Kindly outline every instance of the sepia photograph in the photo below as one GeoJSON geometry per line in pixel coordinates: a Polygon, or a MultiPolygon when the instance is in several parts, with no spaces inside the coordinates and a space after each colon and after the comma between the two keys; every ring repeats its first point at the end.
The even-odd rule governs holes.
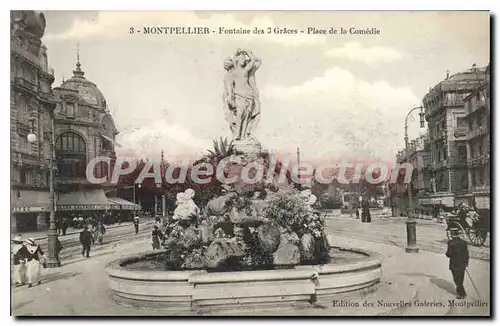
{"type": "Polygon", "coordinates": [[[176,316],[411,317],[492,317],[491,213],[491,13],[487,11],[148,11],[10,10],[10,24],[10,310],[13,317],[72,316],[176,316]]]}

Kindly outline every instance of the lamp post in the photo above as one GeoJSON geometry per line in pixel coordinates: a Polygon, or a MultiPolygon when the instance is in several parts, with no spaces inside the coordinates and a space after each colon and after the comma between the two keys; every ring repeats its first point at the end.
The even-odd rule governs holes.
{"type": "MultiPolygon", "coordinates": [[[[49,144],[50,148],[49,163],[49,210],[50,214],[49,223],[49,230],[47,234],[48,242],[48,256],[47,267],[50,268],[60,267],[60,263],[56,249],[58,239],[58,235],[56,227],[55,210],[54,182],[54,168],[53,164],[55,156],[54,145],[54,138],[53,129],[54,131],[53,118],[51,128],[49,131],[49,144]]],[[[33,130],[34,119],[30,119],[32,124],[30,132],[27,136],[28,142],[32,143],[37,141],[37,137],[33,130]]]]}
{"type": "MultiPolygon", "coordinates": [[[[406,253],[417,253],[419,250],[416,239],[416,221],[413,215],[412,190],[412,178],[410,178],[410,181],[407,187],[408,191],[408,208],[407,213],[408,217],[406,221],[407,237],[407,242],[406,253]]],[[[408,128],[408,121],[412,113],[416,110],[420,110],[419,117],[420,115],[420,128],[425,128],[424,112],[424,108],[421,106],[417,106],[419,107],[412,108],[408,113],[405,119],[405,142],[406,160],[409,164],[409,151],[408,128]]]]}

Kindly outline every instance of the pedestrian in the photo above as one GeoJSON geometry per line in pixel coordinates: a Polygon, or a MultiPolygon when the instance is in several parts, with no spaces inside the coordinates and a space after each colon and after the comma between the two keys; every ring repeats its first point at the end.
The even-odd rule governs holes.
{"type": "Polygon", "coordinates": [[[369,202],[370,201],[366,200],[362,203],[362,222],[367,222],[367,223],[371,222],[371,220],[369,208],[369,202]]]}
{"type": "Polygon", "coordinates": [[[12,251],[13,255],[14,275],[13,279],[15,286],[21,286],[26,284],[26,263],[29,253],[20,236],[16,236],[12,241],[14,245],[12,251]]]}
{"type": "Polygon", "coordinates": [[[359,212],[359,208],[357,207],[354,209],[356,210],[355,215],[356,213],[356,219],[359,219],[359,214],[360,216],[359,212]]]}
{"type": "Polygon", "coordinates": [[[45,260],[44,253],[38,244],[36,244],[34,238],[30,238],[25,241],[28,253],[27,257],[26,270],[28,286],[30,288],[35,284],[41,284],[41,274],[42,266],[45,260]]]}
{"type": "Polygon", "coordinates": [[[79,228],[83,228],[84,226],[84,218],[81,216],[79,216],[78,219],[78,224],[79,228]]]}
{"type": "Polygon", "coordinates": [[[160,229],[158,225],[154,225],[154,229],[152,232],[152,244],[153,250],[160,249],[160,243],[164,240],[164,236],[160,229]]]}
{"type": "Polygon", "coordinates": [[[137,235],[139,231],[139,217],[137,214],[134,218],[133,225],[134,223],[135,233],[137,235]]]}
{"type": "Polygon", "coordinates": [[[83,230],[80,234],[80,242],[82,246],[82,256],[86,258],[89,258],[90,251],[92,242],[93,242],[93,237],[92,233],[88,230],[88,226],[86,225],[83,230]]]}
{"type": "Polygon", "coordinates": [[[66,216],[63,220],[62,225],[62,235],[65,236],[67,232],[67,230],[69,226],[68,220],[66,216]]]}
{"type": "Polygon", "coordinates": [[[56,221],[56,228],[58,235],[60,235],[62,231],[62,225],[61,220],[59,217],[56,221]]]}
{"type": "Polygon", "coordinates": [[[469,260],[469,255],[467,242],[460,237],[460,230],[457,228],[451,228],[450,231],[452,238],[448,243],[446,255],[449,259],[449,268],[452,274],[455,285],[456,285],[457,299],[462,299],[466,297],[466,293],[463,285],[464,279],[465,271],[468,266],[469,260]]]}
{"type": "Polygon", "coordinates": [[[62,244],[59,239],[60,238],[57,238],[56,243],[56,253],[57,261],[60,262],[59,254],[63,248],[62,244]]]}

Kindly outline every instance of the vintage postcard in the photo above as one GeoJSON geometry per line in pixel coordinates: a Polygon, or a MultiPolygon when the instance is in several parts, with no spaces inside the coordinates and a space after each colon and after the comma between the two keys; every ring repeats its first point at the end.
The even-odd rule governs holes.
{"type": "Polygon", "coordinates": [[[19,316],[491,316],[490,249],[490,112],[491,108],[490,19],[489,11],[294,11],[47,11],[15,10],[10,15],[11,285],[11,315],[19,316]]]}

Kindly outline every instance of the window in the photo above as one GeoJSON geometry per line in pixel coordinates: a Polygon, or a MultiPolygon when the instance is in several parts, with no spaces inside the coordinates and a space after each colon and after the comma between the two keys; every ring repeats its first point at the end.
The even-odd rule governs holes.
{"type": "Polygon", "coordinates": [[[472,171],[471,176],[471,183],[473,186],[476,185],[476,175],[475,171],[472,171]]]}
{"type": "Polygon", "coordinates": [[[26,137],[24,136],[18,135],[18,143],[19,151],[25,153],[28,151],[28,142],[26,137]]]}
{"type": "Polygon", "coordinates": [[[28,185],[32,184],[32,175],[30,170],[26,169],[23,168],[20,173],[20,183],[23,184],[28,185]]]}
{"type": "Polygon", "coordinates": [[[457,147],[457,156],[458,162],[466,162],[467,160],[467,153],[466,146],[465,146],[462,145],[457,147]]]}
{"type": "Polygon", "coordinates": [[[478,171],[479,186],[480,185],[484,185],[484,168],[480,168],[478,171]]]}
{"type": "Polygon", "coordinates": [[[480,129],[481,129],[483,124],[482,118],[480,115],[477,120],[477,128],[480,129]]]}
{"type": "Polygon", "coordinates": [[[467,122],[465,118],[463,117],[457,117],[457,128],[466,128],[467,126],[467,122]]]}
{"type": "Polygon", "coordinates": [[[443,160],[446,161],[447,159],[447,149],[445,146],[443,149],[443,160]]]}
{"type": "Polygon", "coordinates": [[[17,116],[18,120],[23,121],[27,119],[26,100],[21,98],[17,103],[17,116]]]}
{"type": "Polygon", "coordinates": [[[84,153],[84,155],[86,151],[86,147],[84,139],[76,133],[72,132],[67,132],[60,135],[56,141],[56,150],[61,150],[73,152],[84,153]]]}
{"type": "Polygon", "coordinates": [[[482,155],[483,153],[483,145],[480,141],[478,144],[478,156],[482,155]]]}
{"type": "Polygon", "coordinates": [[[66,103],[66,116],[69,118],[74,118],[75,116],[75,110],[74,103],[66,103]]]}
{"type": "Polygon", "coordinates": [[[441,129],[444,130],[446,129],[446,122],[444,119],[441,123],[441,129]]]}
{"type": "Polygon", "coordinates": [[[440,129],[440,126],[438,122],[436,125],[436,131],[439,136],[440,129]]]}
{"type": "Polygon", "coordinates": [[[58,158],[58,162],[59,176],[64,177],[75,177],[80,178],[85,177],[86,159],[86,145],[84,139],[78,134],[74,132],[65,132],[58,137],[56,141],[56,155],[58,158]]]}

